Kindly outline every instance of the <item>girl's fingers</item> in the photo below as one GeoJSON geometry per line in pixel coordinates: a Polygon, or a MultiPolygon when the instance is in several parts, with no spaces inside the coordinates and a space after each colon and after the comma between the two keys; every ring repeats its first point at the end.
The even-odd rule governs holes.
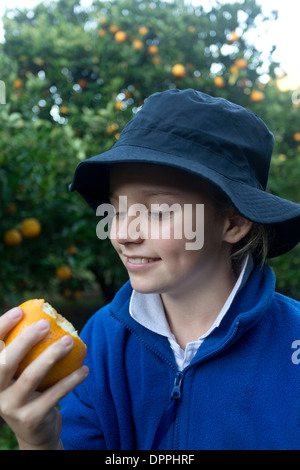
{"type": "Polygon", "coordinates": [[[74,341],[70,335],[66,335],[51,345],[36,358],[32,363],[27,366],[14,385],[15,392],[18,396],[22,396],[22,401],[26,402],[39,385],[42,380],[56,363],[68,354],[74,345],[74,341]]]}
{"type": "Polygon", "coordinates": [[[26,328],[3,350],[0,354],[4,360],[0,360],[0,391],[9,386],[14,376],[19,364],[32,347],[42,339],[50,329],[50,323],[45,320],[41,320],[26,328]]]}
{"type": "Polygon", "coordinates": [[[10,330],[15,327],[16,324],[20,321],[24,314],[22,309],[18,307],[16,307],[3,314],[0,318],[0,340],[3,340],[10,330]]]}
{"type": "Polygon", "coordinates": [[[71,374],[58,382],[57,383],[40,394],[33,400],[29,402],[23,409],[24,413],[27,413],[31,418],[32,422],[37,422],[41,421],[41,417],[46,417],[47,415],[60,401],[63,398],[69,393],[78,385],[83,382],[88,375],[89,371],[88,367],[84,365],[76,371],[71,374]]]}

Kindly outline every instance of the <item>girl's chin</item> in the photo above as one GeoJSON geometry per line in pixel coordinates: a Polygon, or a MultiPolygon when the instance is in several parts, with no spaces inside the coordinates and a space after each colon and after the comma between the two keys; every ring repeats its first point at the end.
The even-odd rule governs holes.
{"type": "Polygon", "coordinates": [[[152,282],[148,279],[143,280],[135,278],[138,276],[130,275],[129,274],[130,281],[133,289],[138,292],[144,294],[159,294],[163,292],[164,291],[164,287],[162,283],[158,282],[158,280],[152,282]]]}

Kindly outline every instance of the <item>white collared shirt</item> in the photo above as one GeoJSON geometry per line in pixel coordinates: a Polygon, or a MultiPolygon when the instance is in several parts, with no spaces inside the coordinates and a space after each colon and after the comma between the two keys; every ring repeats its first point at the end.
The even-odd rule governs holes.
{"type": "Polygon", "coordinates": [[[184,351],[177,342],[175,337],[171,331],[168,323],[165,314],[161,298],[159,294],[144,294],[133,290],[130,301],[129,310],[130,315],[139,323],[148,329],[167,338],[169,342],[175,358],[178,370],[183,370],[191,361],[206,337],[211,334],[213,330],[219,326],[222,320],[229,309],[237,293],[246,283],[253,268],[253,257],[248,255],[244,262],[239,276],[234,287],[218,315],[213,324],[206,332],[195,341],[187,343],[184,351]]]}

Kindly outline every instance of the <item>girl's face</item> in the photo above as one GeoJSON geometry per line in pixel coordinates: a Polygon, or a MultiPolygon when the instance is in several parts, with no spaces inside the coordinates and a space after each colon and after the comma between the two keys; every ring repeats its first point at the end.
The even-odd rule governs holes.
{"type": "Polygon", "coordinates": [[[112,166],[110,186],[111,200],[116,212],[111,229],[111,241],[128,271],[132,287],[138,292],[178,295],[191,293],[204,283],[208,283],[218,268],[229,262],[229,244],[224,241],[224,221],[218,216],[209,198],[209,185],[198,178],[172,168],[147,164],[119,164],[112,166]],[[198,233],[198,239],[192,246],[191,233],[198,233]],[[204,245],[198,240],[202,231],[204,235],[204,245]],[[155,205],[160,205],[162,212],[158,213],[155,209],[155,205]],[[204,219],[201,215],[201,208],[204,203],[204,219]],[[185,212],[187,207],[193,210],[189,213],[185,212]],[[140,212],[130,210],[140,208],[140,212]],[[167,210],[173,205],[173,211],[167,210]],[[132,206],[140,203],[143,206],[132,206]]]}

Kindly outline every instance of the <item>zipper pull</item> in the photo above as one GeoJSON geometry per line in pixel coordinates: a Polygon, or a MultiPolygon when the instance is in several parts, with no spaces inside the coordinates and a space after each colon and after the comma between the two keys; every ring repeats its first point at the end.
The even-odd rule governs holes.
{"type": "Polygon", "coordinates": [[[175,379],[173,387],[171,394],[171,399],[177,400],[181,398],[181,387],[183,378],[183,374],[180,372],[178,372],[175,377],[175,379]]]}
{"type": "Polygon", "coordinates": [[[175,375],[175,379],[171,394],[171,399],[169,404],[167,408],[164,412],[160,420],[155,434],[153,443],[150,450],[157,450],[162,440],[169,428],[172,423],[176,417],[176,412],[178,404],[178,400],[180,399],[181,395],[181,386],[183,378],[183,373],[179,372],[175,375]]]}

